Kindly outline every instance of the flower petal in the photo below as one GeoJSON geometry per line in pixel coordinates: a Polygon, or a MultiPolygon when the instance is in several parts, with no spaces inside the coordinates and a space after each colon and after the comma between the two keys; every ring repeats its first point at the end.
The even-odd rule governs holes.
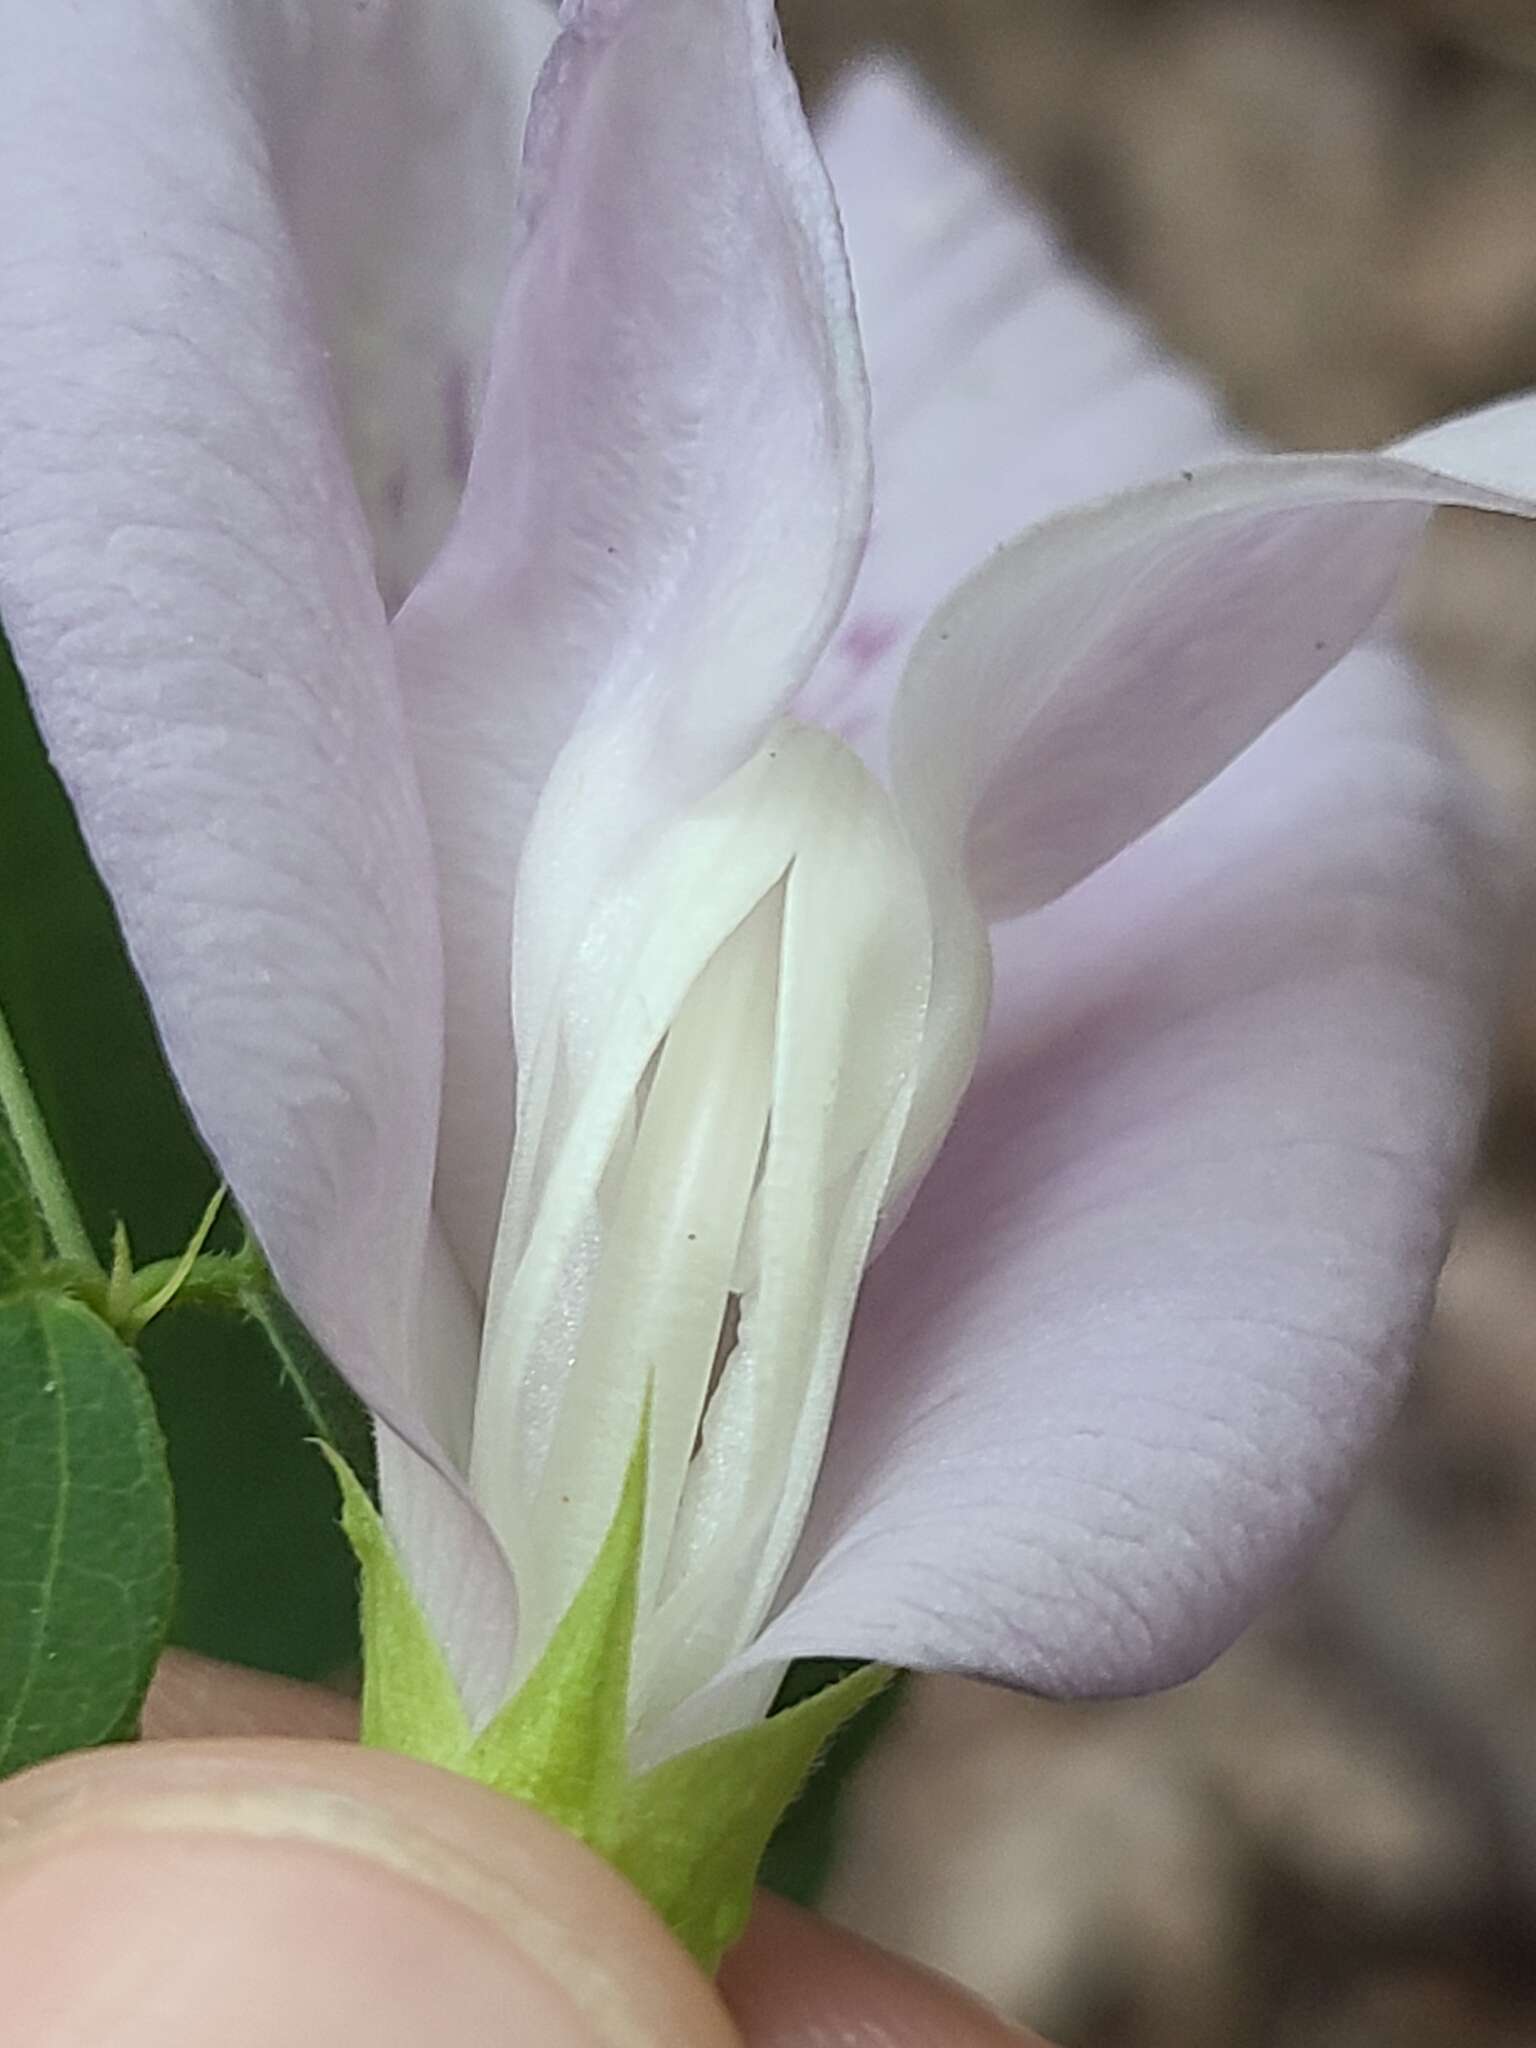
{"type": "Polygon", "coordinates": [[[848,612],[797,711],[869,748],[919,629],[935,606],[998,545],[1065,506],[1233,451],[1234,444],[1203,384],[1171,367],[1148,331],[1065,261],[1050,227],[902,66],[880,62],[859,67],[818,117],[816,128],[842,214],[872,383],[876,500],[870,543],[848,612]]]}
{"type": "Polygon", "coordinates": [[[505,266],[528,95],[555,33],[554,10],[540,0],[368,0],[368,4],[238,5],[234,13],[258,67],[282,198],[329,359],[347,444],[374,539],[377,573],[389,607],[398,605],[442,542],[462,492],[505,266]]]}
{"type": "Polygon", "coordinates": [[[1182,1680],[1224,1647],[1327,1523],[1401,1384],[1431,1292],[1480,1103],[1491,947],[1475,823],[1412,686],[1384,656],[1361,652],[1191,804],[1060,904],[1004,930],[993,1038],[973,1095],[897,1240],[868,1278],[836,1428],[804,1554],[805,1584],[754,1652],[759,1660],[830,1651],[987,1674],[1048,1693],[1118,1692],[1182,1680]]]}
{"type": "MultiPolygon", "coordinates": [[[[1456,473],[1462,439],[1445,431],[1435,447],[1446,468],[1432,472],[1386,455],[1271,456],[1217,465],[1062,514],[1000,551],[934,615],[921,636],[894,702],[890,748],[893,789],[918,840],[946,870],[965,854],[973,888],[987,916],[1009,916],[1050,901],[1127,845],[1216,774],[1350,649],[1379,616],[1417,545],[1429,509],[1449,503],[1531,514],[1536,504],[1488,490],[1456,473]]],[[[1462,423],[1463,436],[1480,443],[1481,427],[1462,423]]],[[[1536,409],[1533,397],[1515,410],[1520,421],[1536,409]]]]}
{"type": "Polygon", "coordinates": [[[379,1487],[386,1526],[406,1567],[407,1578],[450,1668],[471,1724],[482,1725],[507,1699],[519,1621],[517,1590],[509,1564],[488,1522],[461,1487],[386,1422],[376,1431],[379,1487]]]}
{"type": "Polygon", "coordinates": [[[396,623],[443,882],[449,998],[449,1052],[441,1181],[454,1245],[472,1278],[483,1283],[509,1147],[513,1082],[508,1013],[512,891],[534,800],[586,706],[581,734],[544,806],[548,827],[518,909],[523,1042],[595,889],[647,822],[710,787],[741,761],[809,670],[844,602],[862,542],[867,505],[863,380],[836,220],[765,0],[579,0],[535,98],[510,282],[461,518],[443,553],[396,623]]]}
{"type": "Polygon", "coordinates": [[[114,3],[0,10],[6,60],[0,79],[0,264],[7,312],[0,326],[0,604],[49,746],[113,896],[183,1093],[293,1303],[367,1399],[421,1432],[416,1331],[434,1139],[440,1022],[430,854],[363,523],[329,412],[324,363],[269,175],[266,146],[229,11],[114,3]]]}
{"type": "Polygon", "coordinates": [[[1388,453],[1428,470],[1452,474],[1491,492],[1518,498],[1529,496],[1536,473],[1536,408],[1526,394],[1520,394],[1418,429],[1393,445],[1388,453]]]}
{"type": "MultiPolygon", "coordinates": [[[[1011,914],[1058,893],[1201,784],[1327,668],[1378,612],[1413,544],[1432,492],[1374,458],[1288,458],[1274,470],[1194,475],[1028,533],[970,578],[930,622],[898,700],[893,770],[934,852],[970,837],[975,879],[992,914],[1011,914]],[[1246,514],[1216,500],[1254,487],[1246,514]]],[[[873,750],[896,671],[929,605],[1018,527],[1099,493],[1236,452],[1201,385],[1160,357],[1143,328],[1063,262],[1051,234],[900,72],[880,67],[859,74],[827,114],[820,131],[845,218],[873,385],[878,507],[869,551],[845,624],[797,709],[873,750]]],[[[1535,421],[1515,401],[1476,426],[1455,421],[1392,452],[1410,462],[1519,496],[1536,481],[1535,421]]]]}

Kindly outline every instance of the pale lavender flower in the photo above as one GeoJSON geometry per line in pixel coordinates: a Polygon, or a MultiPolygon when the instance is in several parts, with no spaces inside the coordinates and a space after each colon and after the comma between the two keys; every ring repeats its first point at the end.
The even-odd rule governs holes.
{"type": "Polygon", "coordinates": [[[1046,1692],[1120,1691],[1179,1679],[1221,1648],[1323,1528],[1396,1393],[1422,1323],[1480,1101],[1489,946],[1476,815],[1409,676],[1385,652],[1360,651],[1436,502],[1509,507],[1536,474],[1530,410],[1509,407],[1380,457],[1255,458],[906,83],[877,72],[849,87],[823,129],[870,351],[876,515],[870,547],[866,386],[837,220],[762,0],[574,0],[534,102],[515,218],[509,210],[524,85],[549,36],[539,8],[13,2],[0,8],[0,607],[196,1118],[293,1301],[380,1418],[385,1514],[474,1715],[497,1705],[592,1561],[652,1382],[652,1486],[634,1707],[637,1753],[652,1756],[760,1713],[786,1659],[814,1651],[973,1671],[1046,1692]],[[1011,540],[1028,522],[1128,484],[1146,487],[1011,540]],[[826,1437],[855,1288],[878,1237],[826,1437]]]}

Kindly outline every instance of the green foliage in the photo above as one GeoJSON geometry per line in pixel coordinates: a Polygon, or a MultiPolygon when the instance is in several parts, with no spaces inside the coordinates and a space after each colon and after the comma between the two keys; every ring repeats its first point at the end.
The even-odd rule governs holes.
{"type": "Polygon", "coordinates": [[[0,1303],[0,1754],[0,1774],[77,1746],[119,1739],[131,1733],[169,1623],[175,1578],[172,1501],[163,1441],[147,1390],[131,1353],[86,1307],[69,1299],[38,1293],[0,1303]]]}

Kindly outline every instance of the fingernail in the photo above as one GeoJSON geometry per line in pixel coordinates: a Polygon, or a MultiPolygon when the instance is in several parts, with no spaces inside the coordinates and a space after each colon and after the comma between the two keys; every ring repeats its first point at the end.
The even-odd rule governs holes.
{"type": "Polygon", "coordinates": [[[203,1744],[74,1759],[0,1789],[0,1968],[7,2048],[248,2048],[356,2040],[370,2048],[515,2048],[725,2048],[731,2037],[712,1994],[620,1879],[536,1816],[446,1775],[338,1745],[203,1744]]]}

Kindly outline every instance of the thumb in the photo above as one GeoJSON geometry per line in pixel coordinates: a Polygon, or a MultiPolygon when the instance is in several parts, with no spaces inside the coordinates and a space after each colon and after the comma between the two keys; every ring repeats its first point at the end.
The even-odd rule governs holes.
{"type": "Polygon", "coordinates": [[[441,2043],[538,2043],[540,2048],[739,2048],[739,2038],[713,1991],[637,1894],[586,1849],[532,1811],[430,1767],[342,1743],[267,1739],[159,1743],[68,1757],[0,1786],[0,1981],[5,1987],[7,2048],[207,2048],[356,2040],[374,2048],[440,2048],[441,2043]]]}

